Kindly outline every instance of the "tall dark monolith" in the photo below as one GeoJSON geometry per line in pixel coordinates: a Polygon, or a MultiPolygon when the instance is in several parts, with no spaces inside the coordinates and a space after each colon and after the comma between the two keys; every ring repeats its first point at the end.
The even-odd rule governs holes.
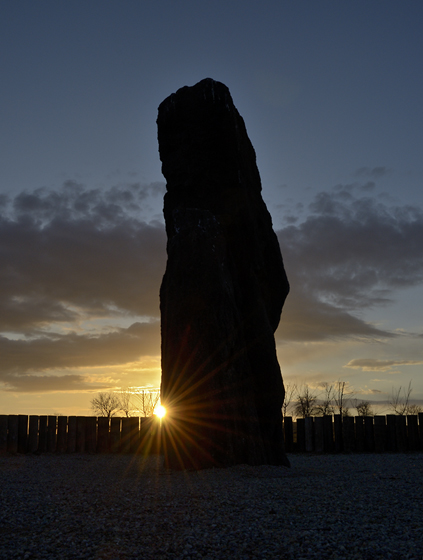
{"type": "Polygon", "coordinates": [[[158,112],[158,137],[162,171],[167,181],[167,191],[164,198],[164,213],[167,235],[167,265],[160,292],[162,348],[162,372],[161,395],[168,412],[163,423],[163,440],[166,462],[172,468],[202,468],[246,463],[253,464],[289,465],[284,450],[281,409],[284,389],[276,352],[274,335],[289,288],[277,239],[272,227],[271,219],[261,195],[261,185],[254,149],[247,135],[244,122],[234,105],[228,87],[211,79],[206,79],[191,87],[184,87],[163,101],[158,112]]]}

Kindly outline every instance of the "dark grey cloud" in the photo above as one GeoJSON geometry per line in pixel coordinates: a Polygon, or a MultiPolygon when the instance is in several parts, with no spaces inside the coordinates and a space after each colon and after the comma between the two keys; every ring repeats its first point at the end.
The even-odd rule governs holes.
{"type": "Polygon", "coordinates": [[[27,332],[33,328],[40,328],[51,322],[75,321],[77,308],[82,315],[110,315],[112,307],[118,313],[158,317],[158,289],[165,266],[165,232],[162,223],[146,223],[132,216],[146,189],[131,187],[115,188],[105,193],[95,190],[87,191],[83,186],[67,183],[63,189],[57,192],[43,190],[19,194],[0,216],[0,254],[3,265],[0,275],[0,331],[27,332]]]}
{"type": "Polygon", "coordinates": [[[89,383],[83,375],[58,375],[54,374],[39,375],[39,372],[80,368],[120,365],[135,362],[144,356],[152,356],[160,354],[160,330],[159,321],[148,323],[135,323],[126,329],[118,329],[114,332],[101,335],[80,334],[72,333],[64,335],[55,334],[43,335],[27,340],[11,340],[5,337],[0,337],[0,381],[6,390],[31,392],[48,390],[52,391],[101,389],[101,385],[89,383]]]}
{"type": "Polygon", "coordinates": [[[127,221],[129,217],[139,220],[141,212],[148,203],[148,199],[163,197],[165,190],[165,184],[161,182],[156,182],[148,184],[134,183],[113,186],[109,189],[89,189],[83,184],[68,180],[63,183],[61,190],[55,190],[40,188],[30,192],[25,191],[16,196],[12,201],[6,200],[11,207],[12,216],[19,219],[23,217],[30,218],[38,225],[57,220],[73,221],[90,220],[94,222],[97,228],[106,228],[115,225],[121,221],[127,221]]]}
{"type": "MultiPolygon", "coordinates": [[[[68,369],[125,364],[160,353],[159,304],[158,295],[166,258],[166,237],[163,222],[144,222],[141,217],[145,201],[163,194],[163,185],[122,185],[103,191],[68,182],[58,191],[40,189],[5,201],[0,211],[0,318],[0,380],[8,390],[25,391],[62,387],[73,390],[77,387],[88,387],[86,379],[77,375],[64,375],[68,369]],[[67,330],[82,321],[101,317],[109,327],[104,332],[67,330]],[[131,327],[118,329],[112,320],[134,321],[131,327]]],[[[411,207],[387,207],[375,197],[364,196],[359,188],[337,186],[333,191],[319,193],[310,205],[308,219],[293,221],[278,233],[291,288],[277,333],[277,343],[358,337],[376,339],[395,336],[365,322],[359,314],[364,309],[390,303],[399,288],[417,285],[423,281],[423,215],[420,209],[411,207]]]]}
{"type": "Polygon", "coordinates": [[[352,336],[377,337],[392,336],[392,333],[382,331],[360,320],[360,310],[390,303],[398,289],[423,283],[423,211],[414,207],[388,207],[372,197],[358,197],[352,189],[342,189],[338,187],[329,192],[320,192],[310,206],[311,215],[299,225],[289,225],[278,232],[279,239],[289,279],[292,287],[291,302],[287,301],[278,335],[279,340],[296,337],[300,340],[320,340],[326,338],[352,336]]]}
{"type": "Polygon", "coordinates": [[[43,189],[21,193],[13,199],[5,199],[0,211],[0,332],[0,382],[5,391],[88,390],[100,385],[91,383],[82,375],[62,374],[70,369],[127,364],[160,352],[158,292],[165,265],[165,247],[166,239],[163,222],[147,223],[140,218],[146,199],[163,195],[163,184],[117,186],[105,191],[87,188],[80,184],[69,181],[58,191],[43,189]],[[107,330],[98,333],[93,326],[84,332],[68,332],[82,321],[103,318],[107,330]],[[126,323],[134,316],[132,326],[123,329],[112,325],[115,317],[124,318],[126,323]]]}
{"type": "Polygon", "coordinates": [[[1,357],[0,372],[19,373],[56,368],[94,367],[99,366],[123,364],[138,360],[142,356],[158,355],[160,351],[160,331],[159,320],[146,323],[135,323],[125,329],[119,328],[114,332],[96,335],[90,334],[79,334],[72,332],[68,334],[40,334],[34,338],[13,340],[0,336],[0,353],[1,357]]]}

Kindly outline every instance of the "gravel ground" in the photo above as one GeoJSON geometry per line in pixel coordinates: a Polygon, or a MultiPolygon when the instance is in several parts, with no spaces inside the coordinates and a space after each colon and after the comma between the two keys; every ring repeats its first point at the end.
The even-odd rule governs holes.
{"type": "Polygon", "coordinates": [[[210,469],[198,472],[170,472],[164,469],[159,458],[105,455],[82,455],[0,456],[0,559],[96,559],[100,560],[129,559],[205,559],[209,560],[290,559],[402,559],[423,560],[423,454],[361,455],[290,455],[292,468],[242,465],[226,469],[210,469]]]}

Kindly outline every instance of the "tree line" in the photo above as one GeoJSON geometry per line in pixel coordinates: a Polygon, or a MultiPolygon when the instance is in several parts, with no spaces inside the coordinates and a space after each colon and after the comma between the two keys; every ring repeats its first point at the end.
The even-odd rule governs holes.
{"type": "MultiPolygon", "coordinates": [[[[355,409],[358,416],[373,416],[375,413],[370,402],[354,398],[355,394],[347,382],[338,380],[334,383],[321,383],[321,392],[317,393],[308,384],[298,385],[291,383],[285,383],[285,398],[282,408],[283,416],[291,415],[300,418],[338,414],[342,416],[350,416],[355,409]]],[[[136,416],[151,417],[160,400],[160,388],[144,388],[130,387],[125,390],[105,392],[101,392],[91,400],[91,408],[96,416],[112,417],[119,414],[127,417],[136,416]]],[[[388,405],[390,411],[398,415],[413,415],[423,411],[423,407],[410,402],[412,387],[411,380],[407,388],[393,389],[388,405]]]]}
{"type": "Polygon", "coordinates": [[[130,387],[125,390],[117,391],[101,392],[91,400],[91,408],[96,416],[109,417],[120,415],[127,417],[137,416],[148,417],[153,415],[154,411],[160,400],[160,389],[156,388],[148,388],[130,387]]]}
{"type": "MultiPolygon", "coordinates": [[[[292,383],[285,383],[285,397],[282,409],[284,417],[289,415],[302,418],[313,416],[322,416],[336,414],[343,416],[351,416],[354,408],[359,416],[374,416],[375,414],[370,401],[354,399],[355,394],[347,382],[338,380],[334,383],[322,383],[320,393],[316,393],[308,384],[298,386],[292,383]]],[[[423,407],[410,402],[412,387],[411,380],[407,388],[392,389],[392,393],[387,405],[391,412],[398,415],[413,415],[423,411],[423,407]]]]}

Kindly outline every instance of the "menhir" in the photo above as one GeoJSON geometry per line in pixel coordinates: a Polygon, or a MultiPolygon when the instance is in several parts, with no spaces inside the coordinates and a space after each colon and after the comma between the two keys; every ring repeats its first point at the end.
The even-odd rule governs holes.
{"type": "Polygon", "coordinates": [[[167,265],[160,292],[162,349],[161,399],[168,411],[162,432],[166,463],[171,468],[201,468],[245,463],[252,464],[289,465],[284,449],[281,408],[284,396],[284,389],[276,352],[274,336],[289,287],[277,238],[272,228],[271,218],[261,195],[261,185],[254,149],[247,135],[244,122],[234,105],[227,86],[211,79],[206,79],[191,87],[183,87],[161,103],[157,119],[159,148],[163,174],[168,182],[164,200],[164,213],[167,235],[167,265]]]}

